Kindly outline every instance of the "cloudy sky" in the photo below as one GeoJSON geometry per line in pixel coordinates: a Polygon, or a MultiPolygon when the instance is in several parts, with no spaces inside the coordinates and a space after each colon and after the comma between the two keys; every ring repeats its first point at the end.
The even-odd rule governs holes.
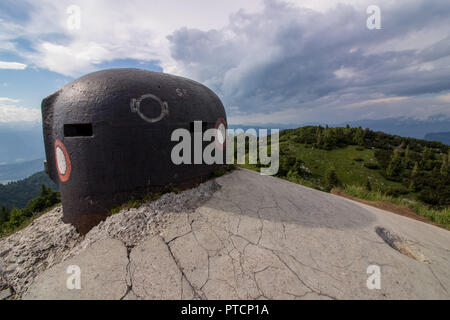
{"type": "Polygon", "coordinates": [[[110,67],[136,67],[182,75],[203,83],[215,91],[224,103],[230,124],[326,122],[330,123],[403,116],[423,119],[436,114],[450,115],[450,1],[446,0],[338,0],[245,0],[200,0],[54,1],[36,0],[30,1],[2,0],[0,4],[0,122],[40,121],[40,100],[65,84],[89,72],[110,67]],[[380,7],[381,29],[369,29],[366,22],[373,12],[367,13],[369,4],[380,7]]]}

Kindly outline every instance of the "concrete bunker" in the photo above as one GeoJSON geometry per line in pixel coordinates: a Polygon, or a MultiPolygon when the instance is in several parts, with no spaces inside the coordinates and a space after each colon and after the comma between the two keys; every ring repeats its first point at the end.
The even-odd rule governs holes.
{"type": "Polygon", "coordinates": [[[136,69],[109,69],[88,74],[68,84],[42,101],[43,130],[46,155],[46,172],[60,187],[64,215],[63,221],[74,225],[80,233],[85,233],[107,217],[111,209],[134,197],[138,197],[150,192],[161,191],[173,186],[184,188],[206,180],[221,164],[175,165],[171,160],[171,151],[176,142],[171,141],[171,134],[175,129],[184,128],[192,132],[194,121],[203,121],[202,131],[220,125],[226,127],[226,115],[222,102],[211,90],[197,82],[184,78],[158,72],[136,69]]]}

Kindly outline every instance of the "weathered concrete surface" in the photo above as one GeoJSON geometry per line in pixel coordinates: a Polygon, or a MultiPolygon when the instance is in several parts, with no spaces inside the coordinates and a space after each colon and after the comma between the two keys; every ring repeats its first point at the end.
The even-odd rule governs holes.
{"type": "Polygon", "coordinates": [[[128,249],[140,244],[150,237],[158,234],[173,220],[172,216],[181,213],[192,212],[208,200],[220,186],[212,180],[197,187],[177,194],[173,193],[167,193],[157,200],[143,204],[140,208],[123,210],[107,219],[94,228],[84,237],[77,233],[74,227],[62,221],[62,210],[61,206],[55,208],[35,220],[27,227],[7,237],[0,239],[0,291],[9,288],[13,289],[13,293],[20,298],[26,291],[36,276],[52,266],[76,255],[90,247],[95,242],[112,238],[122,241],[128,249]]]}
{"type": "MultiPolygon", "coordinates": [[[[129,246],[131,252],[127,260],[124,252],[120,256],[121,265],[111,275],[90,279],[90,292],[84,291],[84,298],[165,299],[399,299],[450,299],[450,232],[439,228],[329,194],[245,170],[239,170],[215,180],[223,187],[195,210],[171,214],[158,234],[129,246]],[[366,283],[368,278],[367,267],[377,264],[381,269],[381,290],[368,290],[366,283]],[[109,278],[118,280],[117,292],[112,293],[106,282],[109,278]],[[127,279],[128,289],[124,291],[123,279],[127,279]]],[[[46,271],[34,281],[26,297],[42,299],[65,284],[67,274],[58,275],[46,271]]],[[[81,259],[100,270],[109,270],[116,259],[107,256],[81,259]]],[[[85,254],[95,246],[91,243],[75,259],[85,254]]],[[[67,261],[49,270],[64,270],[67,261]]],[[[72,298],[58,293],[57,298],[72,298]]]]}
{"type": "Polygon", "coordinates": [[[79,255],[64,262],[54,266],[41,274],[34,280],[37,285],[31,287],[23,297],[24,300],[34,299],[121,299],[127,292],[128,286],[126,276],[128,263],[127,250],[123,243],[117,240],[111,239],[107,240],[100,240],[79,255]],[[68,266],[79,266],[81,285],[80,289],[74,288],[69,289],[67,285],[67,280],[73,273],[68,266]]]}
{"type": "Polygon", "coordinates": [[[60,262],[66,258],[71,250],[75,248],[82,239],[73,226],[63,223],[62,218],[62,207],[56,207],[35,220],[26,228],[15,233],[8,237],[0,239],[0,289],[5,286],[12,287],[15,293],[19,295],[23,294],[36,276],[50,267],[60,262]]]}
{"type": "Polygon", "coordinates": [[[131,252],[130,259],[130,271],[132,282],[133,293],[138,297],[143,297],[151,299],[175,299],[179,298],[182,287],[182,275],[166,245],[160,237],[154,237],[137,247],[131,252]]]}
{"type": "Polygon", "coordinates": [[[6,289],[0,291],[0,300],[5,300],[12,296],[13,294],[11,289],[10,288],[6,288],[6,289]]]}

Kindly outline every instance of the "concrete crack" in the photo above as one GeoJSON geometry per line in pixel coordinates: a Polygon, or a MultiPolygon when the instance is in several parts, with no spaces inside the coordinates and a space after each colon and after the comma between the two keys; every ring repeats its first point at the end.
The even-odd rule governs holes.
{"type": "Polygon", "coordinates": [[[133,285],[132,281],[133,277],[131,269],[131,266],[132,264],[130,255],[132,250],[135,247],[133,246],[125,246],[127,251],[127,255],[128,263],[126,267],[126,279],[127,289],[125,293],[120,299],[121,300],[122,300],[131,292],[137,296],[135,297],[141,298],[134,292],[133,291],[133,285]]]}
{"type": "MultiPolygon", "coordinates": [[[[183,268],[180,266],[179,261],[178,261],[173,253],[169,244],[163,241],[166,245],[169,252],[176,265],[180,272],[182,276],[181,280],[184,278],[192,290],[192,291],[194,295],[194,299],[201,299],[201,295],[199,294],[198,293],[196,289],[189,280],[184,272],[183,268]]],[[[181,287],[183,287],[183,282],[181,281],[181,287]]],[[[179,298],[181,299],[184,297],[182,296],[179,298]]],[[[183,291],[180,292],[183,293],[183,291]]]]}

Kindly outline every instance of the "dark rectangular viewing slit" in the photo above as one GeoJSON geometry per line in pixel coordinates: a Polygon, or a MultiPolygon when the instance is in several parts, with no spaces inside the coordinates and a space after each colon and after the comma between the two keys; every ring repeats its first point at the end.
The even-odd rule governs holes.
{"type": "Polygon", "coordinates": [[[93,131],[92,124],[89,123],[85,124],[87,123],[83,124],[64,124],[64,137],[89,137],[93,136],[93,131]]]}

